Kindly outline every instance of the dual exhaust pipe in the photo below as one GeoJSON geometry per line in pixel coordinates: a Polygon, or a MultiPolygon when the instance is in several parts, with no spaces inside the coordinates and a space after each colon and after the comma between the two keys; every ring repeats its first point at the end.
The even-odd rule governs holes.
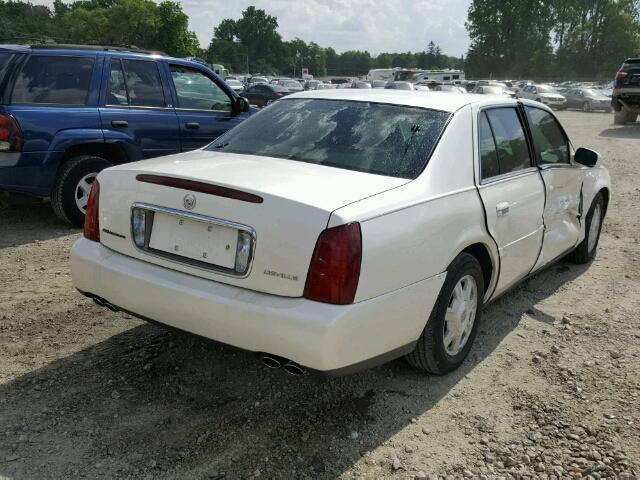
{"type": "MultiPolygon", "coordinates": [[[[272,369],[276,369],[283,368],[288,373],[294,376],[302,376],[306,374],[306,370],[300,365],[288,359],[274,355],[266,354],[262,356],[262,362],[265,367],[272,369]]],[[[105,307],[114,312],[120,311],[117,307],[101,297],[93,296],[92,299],[96,304],[102,307],[105,307]]]]}
{"type": "Polygon", "coordinates": [[[265,367],[272,369],[277,369],[282,368],[288,373],[294,376],[301,376],[305,375],[306,371],[302,366],[292,361],[285,358],[273,355],[266,354],[262,356],[262,362],[265,367]]]}

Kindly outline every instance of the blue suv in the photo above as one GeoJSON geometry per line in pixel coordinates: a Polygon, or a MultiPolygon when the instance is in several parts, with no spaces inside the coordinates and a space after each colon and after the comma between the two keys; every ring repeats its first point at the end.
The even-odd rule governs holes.
{"type": "Polygon", "coordinates": [[[82,226],[90,186],[99,171],[112,165],[191,150],[204,146],[249,116],[252,112],[246,99],[242,98],[208,67],[197,61],[174,58],[132,48],[43,44],[30,46],[0,46],[0,203],[15,202],[27,197],[50,198],[55,213],[62,219],[76,226],[82,226]]]}

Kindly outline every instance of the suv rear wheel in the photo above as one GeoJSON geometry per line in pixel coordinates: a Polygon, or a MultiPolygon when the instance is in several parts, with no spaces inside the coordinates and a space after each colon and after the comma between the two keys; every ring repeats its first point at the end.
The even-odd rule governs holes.
{"type": "Polygon", "coordinates": [[[91,185],[100,171],[112,165],[108,161],[100,157],[85,155],[73,157],[62,165],[58,174],[51,196],[51,201],[54,212],[60,219],[74,226],[82,228],[84,221],[84,217],[89,193],[91,185]]]}

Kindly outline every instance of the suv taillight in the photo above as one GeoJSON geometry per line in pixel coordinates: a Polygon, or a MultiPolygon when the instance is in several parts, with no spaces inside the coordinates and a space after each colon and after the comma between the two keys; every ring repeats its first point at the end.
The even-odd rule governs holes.
{"type": "Polygon", "coordinates": [[[616,73],[616,78],[621,79],[623,79],[627,77],[628,76],[628,72],[620,71],[616,73]]]}
{"type": "Polygon", "coordinates": [[[100,186],[98,181],[96,178],[92,184],[88,199],[85,215],[84,230],[84,237],[90,240],[98,242],[100,241],[99,214],[99,204],[100,186]]]}
{"type": "Polygon", "coordinates": [[[15,119],[10,116],[0,114],[0,152],[17,152],[21,151],[24,143],[22,133],[15,119]]]}
{"type": "Polygon", "coordinates": [[[359,279],[362,253],[362,245],[360,224],[356,222],[324,230],[320,235],[317,241],[307,276],[304,292],[304,298],[322,302],[341,305],[353,303],[355,296],[359,279]]]}

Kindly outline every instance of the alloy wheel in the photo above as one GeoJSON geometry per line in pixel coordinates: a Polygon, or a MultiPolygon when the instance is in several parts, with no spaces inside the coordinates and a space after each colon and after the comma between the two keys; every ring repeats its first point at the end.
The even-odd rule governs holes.
{"type": "Polygon", "coordinates": [[[84,214],[86,210],[89,195],[91,187],[97,176],[97,172],[93,172],[88,174],[81,178],[76,187],[75,192],[75,199],[76,205],[80,211],[84,214]]]}

